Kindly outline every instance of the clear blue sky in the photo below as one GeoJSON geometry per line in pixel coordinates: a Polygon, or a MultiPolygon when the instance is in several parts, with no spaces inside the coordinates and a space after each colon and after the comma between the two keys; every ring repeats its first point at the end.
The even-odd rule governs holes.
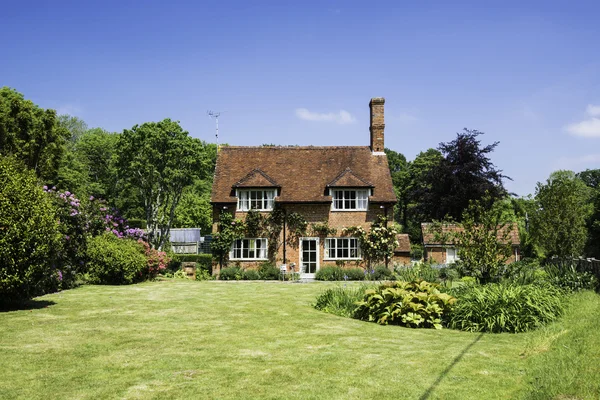
{"type": "Polygon", "coordinates": [[[464,127],[484,131],[483,144],[501,141],[491,160],[515,180],[506,186],[521,196],[534,192],[536,182],[545,180],[552,171],[561,168],[577,170],[600,167],[600,1],[487,2],[329,1],[214,1],[209,2],[153,1],[3,1],[0,10],[0,86],[11,86],[39,105],[83,118],[91,126],[119,132],[138,123],[173,118],[195,137],[214,142],[214,123],[206,114],[206,109],[225,111],[220,120],[220,141],[238,145],[282,144],[319,145],[368,145],[369,98],[386,97],[386,146],[412,159],[421,151],[452,139],[464,127]]]}

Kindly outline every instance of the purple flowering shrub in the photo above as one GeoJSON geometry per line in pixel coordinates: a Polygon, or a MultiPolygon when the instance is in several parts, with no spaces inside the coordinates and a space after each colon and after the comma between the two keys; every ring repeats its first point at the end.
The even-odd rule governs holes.
{"type": "Polygon", "coordinates": [[[56,215],[62,240],[57,252],[56,267],[58,271],[55,278],[58,283],[59,288],[68,288],[74,286],[76,274],[86,272],[86,268],[89,261],[86,251],[88,243],[91,238],[99,236],[109,232],[118,238],[130,238],[135,240],[144,239],[144,232],[140,229],[128,227],[126,220],[120,216],[118,210],[108,207],[105,201],[92,196],[87,199],[81,200],[69,191],[62,192],[53,187],[43,186],[44,190],[51,198],[57,211],[56,215]]]}

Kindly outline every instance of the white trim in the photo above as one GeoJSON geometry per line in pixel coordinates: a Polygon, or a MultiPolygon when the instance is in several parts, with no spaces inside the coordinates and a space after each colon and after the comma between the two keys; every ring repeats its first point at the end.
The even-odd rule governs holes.
{"type": "Polygon", "coordinates": [[[248,189],[236,189],[237,206],[236,210],[242,212],[247,212],[251,210],[262,211],[272,211],[274,207],[275,196],[277,198],[277,190],[275,189],[250,188],[248,189]],[[251,208],[252,201],[256,202],[260,202],[264,208],[251,208]],[[261,198],[251,199],[251,192],[261,193],[261,198]]]}
{"type": "Polygon", "coordinates": [[[301,274],[301,279],[314,279],[317,271],[320,269],[320,237],[301,237],[299,240],[299,266],[301,274]],[[316,243],[315,249],[316,253],[316,265],[315,272],[313,273],[302,272],[305,271],[303,264],[303,247],[302,245],[304,240],[311,241],[315,241],[316,243]]]}
{"type": "Polygon", "coordinates": [[[372,155],[379,156],[386,155],[386,153],[384,152],[378,152],[372,151],[372,155]]]}
{"type": "Polygon", "coordinates": [[[231,245],[231,248],[229,254],[229,259],[236,261],[261,261],[268,260],[268,238],[243,238],[234,241],[231,245]],[[263,257],[244,258],[243,255],[244,249],[243,244],[243,240],[254,241],[254,249],[251,249],[251,242],[248,243],[248,252],[253,251],[256,255],[256,241],[260,241],[265,244],[259,247],[259,251],[265,256],[263,257]],[[235,245],[237,241],[242,241],[242,247],[240,247],[240,252],[242,253],[242,257],[234,258],[235,245]]]}
{"type": "MultiPolygon", "coordinates": [[[[360,246],[359,239],[354,237],[329,237],[325,239],[324,254],[323,261],[335,261],[337,260],[350,261],[362,260],[362,258],[360,246]],[[336,247],[333,251],[337,253],[338,248],[337,245],[337,240],[350,240],[352,239],[356,240],[356,249],[357,257],[336,257],[329,257],[329,240],[336,240],[336,247]]],[[[351,249],[350,242],[348,242],[348,252],[349,254],[351,249]]],[[[345,248],[341,248],[342,250],[345,248]]]]}
{"type": "Polygon", "coordinates": [[[334,188],[329,190],[332,197],[331,211],[368,211],[369,203],[370,189],[358,188],[342,188],[338,189],[334,188]],[[356,208],[345,208],[346,204],[353,201],[356,208]],[[351,198],[351,195],[347,200],[345,197],[346,192],[354,192],[354,198],[351,198]],[[336,208],[336,202],[341,202],[342,208],[336,208]],[[341,193],[342,197],[336,199],[336,193],[341,193]],[[360,203],[364,204],[364,208],[359,206],[360,203]]]}

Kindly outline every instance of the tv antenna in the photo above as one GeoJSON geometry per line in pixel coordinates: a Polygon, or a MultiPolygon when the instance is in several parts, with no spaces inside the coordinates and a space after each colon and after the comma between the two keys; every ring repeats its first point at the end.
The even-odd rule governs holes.
{"type": "Polygon", "coordinates": [[[218,143],[219,143],[218,139],[219,131],[218,124],[218,120],[222,112],[218,111],[207,110],[207,114],[210,118],[214,118],[216,123],[216,144],[218,149],[218,143]]]}

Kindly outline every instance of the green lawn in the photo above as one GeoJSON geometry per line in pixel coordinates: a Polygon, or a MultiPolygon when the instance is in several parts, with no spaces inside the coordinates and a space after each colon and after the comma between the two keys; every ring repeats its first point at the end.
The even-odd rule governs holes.
{"type": "Polygon", "coordinates": [[[546,392],[557,398],[593,398],[599,384],[578,381],[574,368],[590,369],[586,362],[597,364],[582,380],[600,381],[598,332],[600,327],[600,297],[592,293],[579,294],[589,308],[573,307],[566,318],[541,331],[518,335],[471,334],[449,330],[418,330],[373,324],[335,316],[314,310],[310,304],[327,283],[203,282],[170,280],[129,286],[89,286],[36,298],[38,308],[0,313],[0,398],[45,399],[153,398],[168,399],[220,398],[335,399],[405,398],[412,399],[497,399],[535,397],[546,392]],[[580,345],[575,354],[562,349],[572,340],[580,345]],[[591,321],[577,329],[573,328],[582,318],[591,321]],[[585,351],[591,339],[597,348],[585,351]],[[556,377],[554,363],[562,368],[556,377]],[[563,388],[556,386],[556,379],[563,382],[563,388]],[[576,314],[580,309],[585,318],[576,314]]]}

